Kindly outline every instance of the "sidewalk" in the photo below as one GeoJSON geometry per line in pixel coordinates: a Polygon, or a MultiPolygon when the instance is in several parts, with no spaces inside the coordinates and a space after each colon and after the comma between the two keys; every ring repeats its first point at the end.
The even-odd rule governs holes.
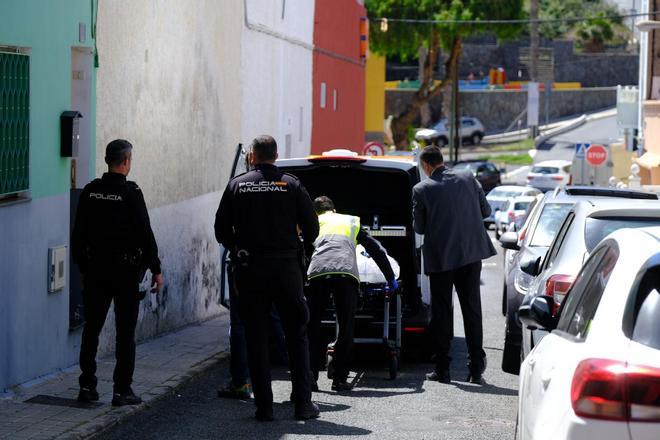
{"type": "Polygon", "coordinates": [[[100,395],[99,405],[85,408],[33,403],[25,403],[29,399],[41,395],[67,399],[64,403],[77,404],[79,370],[76,366],[46,378],[35,380],[12,389],[8,396],[0,396],[0,439],[79,439],[86,438],[118,422],[143,408],[201,372],[225,356],[228,349],[228,316],[222,316],[201,324],[190,326],[178,331],[141,343],[137,348],[133,390],[145,400],[141,406],[113,408],[110,404],[112,396],[112,374],[114,366],[114,354],[99,360],[97,375],[99,379],[98,388],[100,395]]]}

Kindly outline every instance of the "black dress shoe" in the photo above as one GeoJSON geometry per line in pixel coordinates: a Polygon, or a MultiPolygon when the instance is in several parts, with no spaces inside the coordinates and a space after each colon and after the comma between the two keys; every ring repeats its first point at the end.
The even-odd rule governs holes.
{"type": "Polygon", "coordinates": [[[480,374],[476,374],[470,373],[467,378],[467,379],[470,383],[483,385],[486,383],[485,382],[482,375],[480,374]]]}
{"type": "Polygon", "coordinates": [[[311,419],[318,418],[320,414],[320,410],[318,406],[312,402],[308,402],[300,405],[296,404],[296,407],[294,415],[297,420],[307,420],[311,419]]]}
{"type": "Polygon", "coordinates": [[[468,363],[468,368],[470,372],[467,378],[467,382],[468,381],[475,384],[483,384],[485,383],[482,376],[487,366],[487,358],[484,356],[481,360],[481,362],[474,363],[470,360],[468,363]]]}
{"type": "Polygon", "coordinates": [[[255,416],[256,420],[263,422],[270,422],[274,420],[272,409],[264,410],[260,409],[256,409],[255,416]]]}
{"type": "Polygon", "coordinates": [[[343,392],[352,390],[353,386],[352,384],[347,382],[348,381],[333,381],[331,388],[334,391],[343,392]]]}
{"type": "Polygon", "coordinates": [[[99,395],[95,388],[91,388],[81,387],[79,393],[77,400],[82,403],[91,403],[99,400],[99,395]]]}
{"type": "Polygon", "coordinates": [[[142,403],[142,399],[139,396],[135,395],[133,391],[129,388],[127,392],[119,393],[116,392],[113,394],[112,405],[113,406],[138,405],[142,403]]]}
{"type": "Polygon", "coordinates": [[[450,374],[448,370],[447,370],[440,372],[434,371],[425,375],[428,380],[435,381],[442,383],[449,384],[451,381],[450,374]]]}
{"type": "MultiPolygon", "coordinates": [[[[311,391],[314,392],[318,392],[319,390],[318,384],[316,380],[313,380],[311,386],[311,391]]],[[[292,389],[292,392],[290,394],[289,401],[294,402],[296,401],[294,392],[292,389]]]]}

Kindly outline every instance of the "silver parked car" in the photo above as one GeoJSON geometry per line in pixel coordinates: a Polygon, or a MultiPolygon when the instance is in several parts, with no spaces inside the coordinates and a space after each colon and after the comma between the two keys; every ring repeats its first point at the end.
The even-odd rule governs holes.
{"type": "Polygon", "coordinates": [[[502,312],[506,317],[504,350],[502,365],[503,371],[513,374],[518,374],[521,359],[522,327],[518,317],[518,309],[535,279],[533,275],[525,272],[521,267],[532,267],[545,256],[557,233],[573,206],[580,201],[619,200],[624,203],[634,198],[642,197],[657,200],[657,195],[631,191],[606,188],[576,186],[559,189],[537,197],[537,203],[519,232],[508,232],[502,235],[500,242],[506,250],[505,257],[504,280],[502,304],[502,312]]]}
{"type": "MultiPolygon", "coordinates": [[[[423,141],[427,144],[431,144],[443,147],[449,143],[450,127],[447,119],[441,119],[430,128],[418,129],[414,138],[418,141],[423,141]]],[[[460,117],[460,135],[462,139],[476,145],[480,144],[485,134],[485,128],[481,122],[476,117],[460,117]]]]}
{"type": "Polygon", "coordinates": [[[509,199],[521,196],[535,196],[542,193],[540,191],[532,187],[512,185],[502,185],[493,189],[487,194],[486,198],[490,206],[492,211],[491,215],[484,220],[484,222],[487,227],[494,224],[495,220],[494,216],[496,212],[502,210],[505,204],[508,203],[509,199]]]}
{"type": "Polygon", "coordinates": [[[505,204],[502,209],[498,211],[494,214],[495,224],[495,230],[496,238],[499,239],[500,235],[508,230],[516,231],[520,229],[527,216],[529,207],[536,198],[533,196],[519,196],[510,199],[505,204]]]}
{"type": "MultiPolygon", "coordinates": [[[[653,226],[660,226],[660,200],[634,200],[595,198],[590,200],[577,202],[566,217],[545,256],[521,266],[522,270],[535,278],[523,300],[523,305],[530,304],[534,297],[543,295],[553,298],[555,311],[558,309],[581,267],[597,244],[605,237],[616,230],[627,228],[639,228],[653,226]]],[[[531,350],[548,332],[540,330],[523,330],[522,356],[527,356],[531,350]]],[[[654,194],[648,197],[658,197],[654,194]]]]}

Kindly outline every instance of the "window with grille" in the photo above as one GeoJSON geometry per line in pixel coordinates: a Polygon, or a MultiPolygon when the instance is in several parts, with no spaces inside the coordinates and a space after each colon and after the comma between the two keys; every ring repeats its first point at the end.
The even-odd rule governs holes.
{"type": "Polygon", "coordinates": [[[29,56],[24,54],[0,52],[0,196],[18,193],[29,189],[29,56]]]}

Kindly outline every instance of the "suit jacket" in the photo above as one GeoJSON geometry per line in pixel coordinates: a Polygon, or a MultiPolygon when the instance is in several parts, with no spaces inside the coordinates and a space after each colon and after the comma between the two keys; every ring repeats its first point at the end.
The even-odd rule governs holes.
{"type": "Polygon", "coordinates": [[[469,173],[457,173],[442,166],[434,171],[430,177],[414,186],[413,191],[413,224],[415,232],[424,235],[423,253],[424,257],[424,270],[426,274],[452,270],[491,257],[497,253],[484,226],[483,219],[490,215],[491,210],[480,183],[469,173]]]}

